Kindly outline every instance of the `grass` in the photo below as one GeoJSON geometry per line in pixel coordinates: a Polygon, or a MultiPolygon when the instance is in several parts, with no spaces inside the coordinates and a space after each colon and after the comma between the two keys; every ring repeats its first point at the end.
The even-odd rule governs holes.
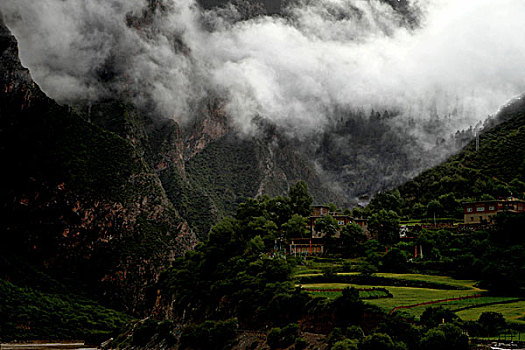
{"type": "Polygon", "coordinates": [[[44,293],[24,287],[22,288],[0,279],[0,315],[0,339],[6,341],[28,339],[81,339],[94,343],[99,343],[108,338],[118,329],[130,321],[131,317],[120,312],[106,308],[93,301],[73,295],[44,293]]]}
{"type": "Polygon", "coordinates": [[[350,264],[353,270],[357,268],[364,263],[361,258],[347,259],[333,259],[316,258],[307,260],[306,265],[298,265],[295,269],[295,276],[311,275],[318,274],[322,273],[323,269],[332,268],[338,269],[342,269],[344,263],[350,264]]]}
{"type": "MultiPolygon", "coordinates": [[[[387,298],[388,294],[382,290],[364,291],[360,290],[359,293],[360,298],[364,299],[381,298],[387,298]]],[[[314,296],[318,297],[320,296],[325,297],[329,299],[334,299],[342,294],[342,292],[340,291],[332,291],[327,289],[326,291],[308,291],[308,293],[314,296]]],[[[305,288],[309,288],[306,285],[305,288]]],[[[325,289],[323,288],[318,288],[321,289],[325,289]]]]}
{"type": "Polygon", "coordinates": [[[488,307],[491,304],[497,305],[501,303],[506,303],[512,301],[520,301],[519,299],[512,297],[483,296],[483,297],[475,299],[455,301],[448,302],[442,305],[447,308],[449,308],[455,311],[463,311],[459,309],[468,308],[488,307]]]}
{"type": "MultiPolygon", "coordinates": [[[[386,311],[390,311],[393,307],[412,305],[432,301],[474,295],[480,293],[476,290],[442,290],[421,288],[405,287],[381,286],[393,294],[393,298],[387,298],[368,300],[366,302],[380,307],[386,311]]],[[[301,286],[307,288],[330,289],[328,288],[341,289],[348,287],[361,288],[373,288],[379,286],[370,286],[350,284],[326,283],[319,284],[306,284],[301,286]]],[[[406,309],[407,313],[411,314],[410,309],[406,309]]]]}
{"type": "MultiPolygon", "coordinates": [[[[395,307],[412,305],[434,301],[482,294],[486,291],[477,287],[475,280],[458,280],[448,276],[416,274],[382,273],[376,273],[375,276],[380,277],[411,281],[421,281],[445,285],[455,288],[460,287],[465,290],[450,289],[452,290],[394,286],[364,285],[341,283],[316,283],[302,284],[303,288],[326,289],[342,289],[346,287],[363,288],[384,287],[392,294],[394,298],[382,298],[364,301],[377,306],[388,312],[395,307]]],[[[490,296],[484,295],[478,298],[451,301],[435,304],[453,310],[457,310],[456,314],[464,320],[477,320],[483,311],[500,312],[509,322],[525,325],[525,301],[521,301],[515,298],[490,296]],[[467,307],[467,310],[458,310],[467,307]]],[[[331,262],[312,262],[307,266],[301,266],[296,272],[296,277],[320,275],[323,268],[330,267],[339,267],[343,264],[331,262]]],[[[402,312],[417,319],[427,307],[433,305],[424,305],[400,310],[402,312]]],[[[341,292],[309,292],[317,296],[324,296],[330,299],[336,298],[341,292]]],[[[338,273],[338,275],[357,275],[356,271],[346,273],[338,273]]],[[[359,262],[351,261],[355,264],[359,262]]]]}
{"type": "Polygon", "coordinates": [[[321,269],[302,267],[296,271],[295,276],[314,275],[319,274],[321,273],[321,269]]]}
{"type": "Polygon", "coordinates": [[[382,277],[395,278],[407,280],[412,280],[423,281],[442,284],[449,285],[457,287],[462,287],[474,290],[481,291],[481,289],[475,287],[476,281],[472,280],[458,280],[448,276],[429,275],[417,274],[406,274],[384,273],[376,273],[377,276],[382,277]]]}
{"type": "Polygon", "coordinates": [[[482,306],[465,310],[459,311],[456,314],[461,318],[465,320],[477,320],[482,313],[487,311],[498,312],[502,314],[508,322],[518,324],[525,325],[525,301],[518,301],[513,303],[509,303],[492,305],[482,306]]]}
{"type": "MultiPolygon", "coordinates": [[[[475,286],[476,281],[472,280],[457,280],[451,277],[447,276],[428,275],[418,274],[408,274],[386,273],[375,273],[374,276],[379,277],[399,280],[412,281],[418,281],[437,284],[451,287],[451,289],[457,289],[474,290],[479,292],[483,291],[475,286]]],[[[296,274],[295,277],[321,276],[321,273],[302,273],[300,274],[296,274]]],[[[347,273],[337,273],[337,275],[344,276],[355,276],[360,274],[356,272],[349,272],[347,273]]]]}

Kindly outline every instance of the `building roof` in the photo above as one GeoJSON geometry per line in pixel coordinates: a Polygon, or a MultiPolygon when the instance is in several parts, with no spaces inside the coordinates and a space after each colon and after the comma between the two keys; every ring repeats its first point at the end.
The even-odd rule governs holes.
{"type": "Polygon", "coordinates": [[[503,199],[487,200],[483,200],[466,202],[462,202],[462,205],[475,204],[495,203],[525,203],[525,200],[523,200],[515,198],[511,198],[509,199],[503,199]]]}

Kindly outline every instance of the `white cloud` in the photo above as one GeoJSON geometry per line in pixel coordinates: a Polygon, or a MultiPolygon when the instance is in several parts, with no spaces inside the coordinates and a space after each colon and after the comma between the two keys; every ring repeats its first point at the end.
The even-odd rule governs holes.
{"type": "Polygon", "coordinates": [[[269,119],[291,133],[299,135],[322,128],[334,108],[356,108],[393,109],[400,112],[398,124],[409,118],[430,118],[434,109],[442,116],[460,110],[444,129],[450,131],[469,125],[493,112],[508,99],[523,92],[525,85],[525,47],[523,23],[525,4],[522,0],[436,0],[418,1],[424,15],[421,28],[410,30],[400,25],[400,17],[389,6],[376,1],[338,0],[321,0],[303,3],[289,10],[285,18],[264,17],[233,23],[213,12],[201,10],[192,0],[173,0],[167,14],[156,13],[139,31],[125,22],[129,14],[140,15],[146,4],[141,0],[38,0],[2,0],[0,7],[7,23],[19,40],[22,60],[32,71],[34,77],[48,94],[64,102],[87,98],[96,98],[113,90],[131,89],[139,100],[151,97],[163,115],[185,121],[192,118],[194,104],[211,92],[227,99],[227,109],[239,130],[250,133],[253,127],[252,119],[258,116],[269,119]],[[119,78],[110,85],[100,83],[100,71],[109,61],[116,69],[119,78]],[[206,28],[201,24],[204,17],[208,23],[206,28]]]}

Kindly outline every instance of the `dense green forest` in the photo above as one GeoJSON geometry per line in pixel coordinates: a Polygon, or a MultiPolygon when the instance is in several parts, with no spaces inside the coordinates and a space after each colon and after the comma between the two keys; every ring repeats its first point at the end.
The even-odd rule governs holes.
{"type": "Polygon", "coordinates": [[[73,339],[83,339],[89,344],[99,344],[114,335],[132,319],[129,315],[103,306],[99,303],[89,298],[90,291],[87,286],[65,280],[57,280],[38,267],[31,264],[22,256],[17,256],[16,252],[10,252],[3,250],[0,259],[0,319],[0,341],[4,342],[13,340],[36,339],[62,340],[73,339]]]}
{"type": "Polygon", "coordinates": [[[128,315],[106,308],[90,300],[70,294],[61,294],[45,293],[29,288],[22,288],[0,279],[0,315],[0,341],[6,341],[28,339],[48,339],[53,340],[76,339],[82,339],[91,344],[99,344],[112,336],[131,319],[128,315]]]}
{"type": "MultiPolygon", "coordinates": [[[[313,295],[295,284],[328,283],[367,285],[387,285],[413,288],[450,289],[446,284],[421,280],[407,280],[383,277],[374,274],[388,272],[427,274],[450,273],[460,278],[473,278],[481,281],[480,285],[495,295],[525,296],[522,260],[525,241],[520,233],[525,219],[525,215],[511,214],[499,216],[496,225],[490,230],[460,236],[446,231],[422,231],[415,242],[365,240],[360,231],[350,224],[345,228],[347,236],[357,236],[339,242],[340,249],[331,253],[332,261],[337,261],[338,256],[357,256],[357,260],[340,270],[329,268],[318,274],[294,277],[294,271],[309,262],[302,257],[284,254],[282,247],[287,243],[287,232],[301,215],[307,215],[312,199],[305,184],[300,182],[284,197],[260,197],[241,204],[233,217],[226,218],[213,227],[207,240],[177,260],[163,273],[159,286],[165,302],[172,307],[172,322],[150,319],[134,326],[133,336],[121,336],[113,341],[113,346],[125,347],[134,345],[151,346],[158,344],[186,349],[221,349],[235,346],[240,329],[266,333],[263,343],[253,343],[254,349],[265,344],[271,348],[306,347],[315,340],[303,338],[308,332],[317,333],[324,349],[414,349],[433,348],[469,349],[469,340],[465,334],[496,334],[507,325],[500,314],[487,314],[476,321],[464,321],[448,309],[430,307],[416,320],[402,313],[387,314],[381,309],[363,301],[360,292],[354,288],[346,288],[334,298],[313,295]],[[427,253],[425,258],[409,259],[415,244],[422,245],[427,253]],[[358,274],[344,275],[344,270],[358,274]],[[385,243],[390,247],[385,254],[385,243]]],[[[464,289],[458,284],[456,290],[464,289]]]]}

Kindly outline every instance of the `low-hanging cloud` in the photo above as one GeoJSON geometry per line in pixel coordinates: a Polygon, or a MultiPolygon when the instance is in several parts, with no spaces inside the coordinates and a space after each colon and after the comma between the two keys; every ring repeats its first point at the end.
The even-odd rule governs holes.
{"type": "Polygon", "coordinates": [[[399,13],[382,1],[336,0],[298,1],[288,8],[285,16],[263,16],[241,21],[232,6],[217,10],[204,10],[193,0],[164,1],[162,8],[145,13],[148,4],[145,0],[1,0],[0,9],[6,22],[19,41],[22,60],[46,93],[61,102],[73,103],[79,100],[93,100],[116,92],[129,94],[136,102],[153,101],[159,114],[182,121],[191,120],[195,115],[197,102],[210,95],[224,97],[227,111],[237,129],[246,133],[254,132],[254,118],[266,118],[293,136],[302,136],[323,128],[335,109],[395,110],[397,117],[395,123],[451,115],[443,129],[444,133],[463,128],[485,118],[507,100],[523,92],[525,87],[525,47],[523,23],[525,4],[522,0],[421,0],[410,4],[422,14],[419,26],[408,29],[399,13]]]}

